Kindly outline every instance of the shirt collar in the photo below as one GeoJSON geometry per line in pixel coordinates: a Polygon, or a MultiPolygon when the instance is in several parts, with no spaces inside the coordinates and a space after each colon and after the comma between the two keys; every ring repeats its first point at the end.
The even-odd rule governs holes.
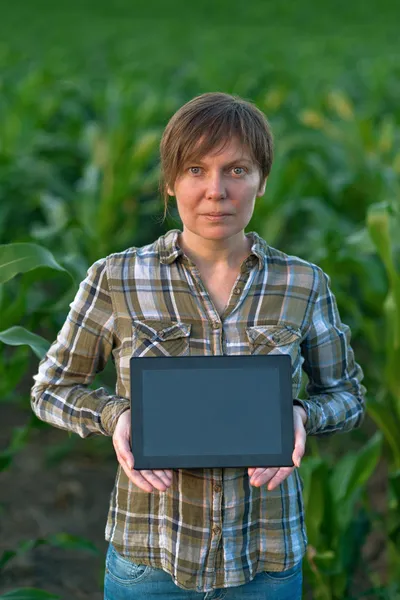
{"type": "MultiPolygon", "coordinates": [[[[177,260],[179,256],[184,255],[183,251],[178,244],[178,236],[182,231],[175,229],[169,231],[158,239],[158,249],[161,263],[166,264],[171,264],[177,260]]],[[[245,237],[252,239],[251,253],[257,257],[258,261],[258,269],[261,270],[264,268],[267,256],[268,248],[266,241],[259,236],[256,232],[248,232],[245,237]]]]}

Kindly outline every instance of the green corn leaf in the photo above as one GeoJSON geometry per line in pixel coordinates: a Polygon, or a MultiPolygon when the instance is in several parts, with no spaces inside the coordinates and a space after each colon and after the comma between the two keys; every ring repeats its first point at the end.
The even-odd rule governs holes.
{"type": "Polygon", "coordinates": [[[31,429],[31,420],[25,426],[15,427],[13,430],[11,440],[9,443],[7,451],[15,453],[20,450],[25,446],[28,439],[29,433],[31,429]]]}
{"type": "MultiPolygon", "coordinates": [[[[12,461],[12,455],[7,451],[3,451],[5,452],[0,453],[0,472],[4,471],[8,469],[12,461]]],[[[0,569],[1,567],[1,560],[0,562],[0,569]]]]}
{"type": "Polygon", "coordinates": [[[392,459],[396,468],[400,468],[400,445],[399,430],[396,418],[394,418],[393,412],[387,402],[379,402],[375,400],[369,399],[367,405],[367,411],[383,434],[392,452],[392,459]]]}
{"type": "Polygon", "coordinates": [[[19,543],[16,549],[10,550],[5,550],[0,558],[0,570],[10,561],[15,557],[27,552],[40,546],[45,545],[48,543],[46,539],[39,538],[32,540],[27,540],[19,543]]]}
{"type": "MultiPolygon", "coordinates": [[[[307,483],[307,490],[306,494],[307,502],[305,505],[306,523],[309,542],[313,547],[318,548],[320,544],[321,528],[321,524],[324,518],[326,507],[326,491],[328,478],[327,465],[318,459],[318,463],[314,462],[311,474],[306,475],[305,480],[307,483]]],[[[306,464],[307,460],[304,460],[302,466],[306,464]]]]}
{"type": "Polygon", "coordinates": [[[144,133],[138,140],[135,145],[131,157],[132,167],[137,169],[141,167],[150,156],[155,152],[158,145],[161,137],[161,132],[154,130],[149,130],[144,133]]]}
{"type": "Polygon", "coordinates": [[[400,277],[393,258],[396,238],[395,231],[398,224],[396,213],[390,212],[390,206],[386,203],[371,205],[368,211],[367,220],[368,230],[380,257],[385,266],[390,285],[390,290],[385,302],[384,307],[387,329],[386,341],[387,347],[387,357],[385,371],[385,384],[396,401],[395,411],[400,419],[400,372],[398,367],[400,356],[400,277]]]}
{"type": "Polygon", "coordinates": [[[56,600],[60,600],[60,596],[55,595],[46,591],[34,588],[17,588],[19,589],[12,590],[1,595],[0,596],[0,600],[48,600],[52,599],[56,600]]]}
{"type": "Polygon", "coordinates": [[[306,456],[302,461],[299,471],[303,484],[304,488],[303,493],[303,501],[306,508],[306,513],[308,505],[311,500],[310,496],[311,492],[311,483],[314,471],[315,471],[323,464],[323,460],[319,457],[313,456],[306,456]]]}
{"type": "Polygon", "coordinates": [[[36,223],[33,224],[31,228],[31,233],[32,237],[39,241],[54,237],[65,230],[68,221],[67,208],[65,202],[60,198],[56,197],[51,194],[45,192],[41,194],[40,203],[47,220],[47,225],[36,223]]]}
{"type": "Polygon", "coordinates": [[[27,272],[40,267],[46,267],[64,272],[69,274],[54,258],[50,251],[36,244],[25,243],[10,244],[0,245],[0,283],[3,283],[13,278],[18,274],[27,272]]]}
{"type": "Polygon", "coordinates": [[[369,440],[367,444],[356,452],[346,454],[335,466],[331,481],[332,485],[332,493],[338,505],[351,499],[355,491],[363,486],[372,474],[376,467],[381,453],[382,440],[382,436],[381,432],[376,432],[374,436],[369,440]]]}
{"type": "Polygon", "coordinates": [[[48,545],[64,549],[81,550],[87,551],[97,555],[99,552],[95,545],[89,540],[85,538],[68,534],[68,533],[61,532],[44,538],[40,538],[23,541],[14,549],[5,550],[0,558],[0,570],[10,561],[15,557],[30,551],[40,546],[48,545]]]}
{"type": "Polygon", "coordinates": [[[65,533],[58,533],[53,535],[52,535],[47,538],[49,544],[62,548],[67,549],[72,549],[85,550],[90,552],[94,554],[98,554],[98,550],[94,544],[89,540],[82,537],[72,535],[65,533]]]}
{"type": "Polygon", "coordinates": [[[369,207],[367,215],[367,225],[370,236],[385,267],[391,284],[392,290],[396,300],[400,300],[400,280],[393,259],[391,234],[390,233],[391,217],[389,213],[389,208],[387,203],[375,204],[369,207]]]}
{"type": "MultiPolygon", "coordinates": [[[[29,433],[32,427],[31,420],[26,426],[13,428],[13,431],[11,440],[8,445],[7,449],[1,452],[0,453],[0,472],[7,469],[10,465],[12,461],[14,455],[24,447],[28,439],[29,433]]],[[[0,561],[0,569],[1,567],[1,559],[0,561]]]]}
{"type": "Polygon", "coordinates": [[[390,488],[396,500],[398,507],[400,507],[400,468],[389,473],[389,478],[390,488]]]}
{"type": "Polygon", "coordinates": [[[317,551],[314,557],[316,560],[323,561],[332,562],[335,558],[335,553],[331,550],[328,550],[320,552],[317,551]]]}
{"type": "Polygon", "coordinates": [[[15,326],[1,332],[0,333],[0,341],[6,344],[14,346],[28,345],[33,351],[39,359],[43,358],[50,346],[50,343],[42,337],[29,331],[22,327],[18,326],[15,326]]]}

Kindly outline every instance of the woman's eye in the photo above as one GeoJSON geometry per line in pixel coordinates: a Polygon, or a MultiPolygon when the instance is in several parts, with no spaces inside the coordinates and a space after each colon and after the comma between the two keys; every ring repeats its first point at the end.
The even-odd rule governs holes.
{"type": "Polygon", "coordinates": [[[240,175],[244,174],[245,170],[241,167],[235,167],[234,166],[233,171],[235,175],[240,175]]]}
{"type": "Polygon", "coordinates": [[[198,175],[199,174],[201,169],[200,167],[195,167],[195,166],[193,167],[189,167],[189,172],[194,175],[198,175]]]}

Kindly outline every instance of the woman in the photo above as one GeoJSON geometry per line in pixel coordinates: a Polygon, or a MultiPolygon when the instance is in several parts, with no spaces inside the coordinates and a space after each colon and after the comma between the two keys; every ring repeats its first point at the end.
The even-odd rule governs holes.
{"type": "Polygon", "coordinates": [[[183,230],[173,230],[146,247],[130,249],[95,262],[82,283],[63,328],[41,364],[32,393],[32,407],[39,418],[85,437],[94,434],[111,435],[119,464],[105,533],[109,544],[106,563],[105,598],[110,600],[163,597],[173,599],[205,598],[294,600],[301,597],[302,575],[301,566],[307,543],[300,479],[297,469],[304,453],[306,436],[349,430],[359,425],[365,410],[361,368],[354,362],[348,327],[341,323],[327,275],[317,266],[274,249],[255,233],[245,233],[257,198],[263,195],[272,162],[272,137],[265,116],[251,103],[223,93],[208,93],[193,99],[176,112],[166,127],[161,142],[162,190],[167,208],[168,196],[175,196],[183,230]],[[130,445],[129,359],[134,356],[289,354],[292,361],[295,437],[292,468],[252,468],[149,470],[135,471],[130,445]],[[91,390],[87,387],[112,354],[117,372],[116,395],[111,395],[104,389],[91,390]],[[307,399],[298,399],[302,368],[308,374],[307,399]]]}

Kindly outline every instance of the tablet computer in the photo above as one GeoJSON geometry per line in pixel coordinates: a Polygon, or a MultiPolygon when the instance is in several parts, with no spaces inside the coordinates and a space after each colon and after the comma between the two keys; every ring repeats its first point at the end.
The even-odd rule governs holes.
{"type": "Polygon", "coordinates": [[[291,358],[287,355],[248,355],[240,356],[134,357],[130,361],[131,389],[131,443],[135,469],[213,468],[218,467],[268,467],[293,466],[292,457],[294,446],[291,358]]]}

